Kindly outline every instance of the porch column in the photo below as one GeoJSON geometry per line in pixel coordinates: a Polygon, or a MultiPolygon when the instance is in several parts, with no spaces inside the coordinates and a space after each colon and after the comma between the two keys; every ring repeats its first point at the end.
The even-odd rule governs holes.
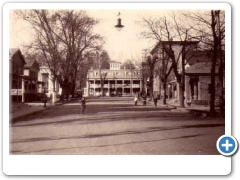
{"type": "Polygon", "coordinates": [[[191,99],[190,90],[189,83],[190,79],[189,76],[185,76],[185,101],[188,101],[186,100],[191,99]]]}
{"type": "Polygon", "coordinates": [[[177,84],[177,99],[180,103],[180,98],[179,94],[180,88],[178,81],[177,84]]]}
{"type": "Polygon", "coordinates": [[[124,80],[122,80],[122,95],[124,95],[124,80]]]}
{"type": "Polygon", "coordinates": [[[87,92],[88,90],[87,94],[88,98],[90,95],[90,90],[89,83],[89,79],[87,79],[86,84],[87,92]]]}
{"type": "Polygon", "coordinates": [[[23,77],[22,79],[22,101],[24,104],[25,100],[24,96],[25,90],[25,81],[23,77]]]}
{"type": "Polygon", "coordinates": [[[197,82],[195,82],[194,85],[194,99],[197,100],[197,82]]]}
{"type": "Polygon", "coordinates": [[[198,99],[201,100],[201,85],[200,81],[201,77],[199,77],[198,84],[198,99]]]}
{"type": "Polygon", "coordinates": [[[96,81],[94,79],[93,81],[93,95],[94,97],[96,92],[95,91],[96,83],[95,85],[96,81]]]}
{"type": "Polygon", "coordinates": [[[139,82],[140,92],[142,92],[142,82],[143,81],[139,80],[140,84],[139,82]]]}
{"type": "Polygon", "coordinates": [[[108,92],[109,96],[111,96],[110,93],[110,80],[108,80],[108,92]]]}

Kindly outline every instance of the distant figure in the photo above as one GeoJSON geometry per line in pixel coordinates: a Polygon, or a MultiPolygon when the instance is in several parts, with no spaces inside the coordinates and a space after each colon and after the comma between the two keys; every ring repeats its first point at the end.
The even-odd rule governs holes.
{"type": "Polygon", "coordinates": [[[86,108],[86,101],[85,97],[82,97],[80,102],[81,102],[82,109],[82,113],[84,113],[86,108]]]}
{"type": "Polygon", "coordinates": [[[138,95],[135,95],[134,99],[135,105],[136,107],[137,105],[138,99],[138,95]]]}
{"type": "Polygon", "coordinates": [[[191,102],[190,98],[188,98],[187,103],[188,106],[191,106],[191,102]]]}
{"type": "Polygon", "coordinates": [[[154,96],[154,104],[156,108],[157,106],[158,97],[156,96],[154,96]]]}
{"type": "Polygon", "coordinates": [[[145,94],[143,97],[143,106],[147,106],[146,105],[147,98],[145,94]]]}

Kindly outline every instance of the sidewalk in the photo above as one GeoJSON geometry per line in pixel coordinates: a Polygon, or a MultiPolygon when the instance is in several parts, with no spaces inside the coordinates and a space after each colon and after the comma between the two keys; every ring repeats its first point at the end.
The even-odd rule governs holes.
{"type": "MultiPolygon", "coordinates": [[[[205,105],[198,105],[192,104],[189,106],[185,106],[184,108],[180,107],[179,102],[178,102],[175,100],[169,100],[171,101],[167,101],[168,106],[171,106],[176,108],[176,110],[187,112],[188,112],[197,116],[201,116],[203,118],[210,116],[211,116],[213,115],[210,112],[210,107],[205,105]]],[[[216,114],[212,116],[214,116],[218,115],[220,114],[220,110],[219,107],[215,107],[215,112],[216,114]]]]}
{"type": "Polygon", "coordinates": [[[57,106],[70,102],[76,100],[74,99],[71,100],[62,102],[56,102],[53,106],[51,103],[47,103],[45,108],[43,103],[13,103],[11,108],[10,106],[11,111],[10,112],[10,123],[12,123],[18,119],[20,119],[34,114],[39,113],[47,109],[56,107],[57,106]]]}

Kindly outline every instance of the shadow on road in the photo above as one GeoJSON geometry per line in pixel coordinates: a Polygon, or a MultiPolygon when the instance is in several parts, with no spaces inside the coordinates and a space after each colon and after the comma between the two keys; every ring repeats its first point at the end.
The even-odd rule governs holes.
{"type": "MultiPolygon", "coordinates": [[[[113,146],[131,145],[136,144],[146,143],[157,142],[171,140],[184,139],[188,138],[192,138],[206,135],[204,134],[196,134],[194,135],[182,136],[170,138],[158,139],[154,140],[142,141],[137,141],[122,143],[118,143],[108,144],[92,146],[78,146],[66,148],[43,149],[43,150],[34,151],[35,154],[40,153],[52,151],[61,150],[69,150],[77,148],[79,149],[88,148],[101,148],[113,146]]],[[[20,151],[11,151],[10,154],[28,154],[32,152],[20,151]]]]}

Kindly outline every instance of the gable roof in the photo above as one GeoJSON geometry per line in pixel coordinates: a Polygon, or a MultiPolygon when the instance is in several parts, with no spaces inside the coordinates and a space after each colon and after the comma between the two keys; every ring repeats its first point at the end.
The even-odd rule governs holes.
{"type": "Polygon", "coordinates": [[[29,67],[33,66],[33,64],[37,61],[35,59],[29,58],[25,58],[26,63],[24,67],[28,68],[29,67]]]}
{"type": "Polygon", "coordinates": [[[13,56],[18,53],[21,59],[24,63],[25,65],[26,63],[26,62],[23,55],[22,54],[20,50],[21,49],[15,48],[10,48],[9,51],[9,59],[12,59],[13,56]]]}
{"type": "Polygon", "coordinates": [[[17,53],[18,50],[19,52],[19,49],[17,48],[10,48],[9,51],[9,56],[11,59],[13,55],[17,53]]]}

